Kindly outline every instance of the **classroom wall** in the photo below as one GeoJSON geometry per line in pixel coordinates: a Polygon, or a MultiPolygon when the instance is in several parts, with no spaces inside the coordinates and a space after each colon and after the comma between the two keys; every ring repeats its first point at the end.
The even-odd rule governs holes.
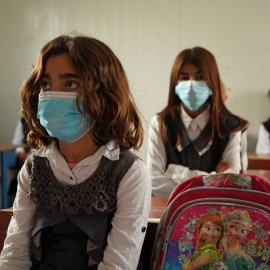
{"type": "Polygon", "coordinates": [[[176,55],[182,50],[188,47],[203,46],[209,50],[215,55],[220,71],[221,76],[228,89],[228,98],[227,105],[231,111],[249,120],[251,125],[248,131],[248,151],[254,151],[258,132],[259,124],[270,116],[270,104],[266,97],[267,92],[270,87],[270,18],[269,14],[270,6],[270,1],[266,0],[135,0],[33,0],[0,0],[0,104],[0,143],[9,143],[19,116],[20,102],[19,89],[24,80],[30,75],[31,66],[35,64],[38,53],[42,46],[51,39],[61,34],[67,34],[75,31],[92,36],[101,40],[111,47],[122,63],[126,71],[135,100],[144,118],[145,141],[138,155],[146,161],[147,145],[147,135],[148,125],[153,115],[158,112],[166,105],[168,93],[170,71],[176,55]]]}

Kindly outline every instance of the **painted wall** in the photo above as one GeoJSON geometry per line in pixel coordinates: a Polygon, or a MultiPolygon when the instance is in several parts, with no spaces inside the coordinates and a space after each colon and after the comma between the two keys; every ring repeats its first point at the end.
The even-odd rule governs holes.
{"type": "Polygon", "coordinates": [[[251,125],[248,131],[248,151],[254,151],[258,132],[259,124],[270,116],[270,104],[266,97],[267,92],[270,87],[270,1],[266,0],[159,0],[59,0],[0,0],[0,115],[0,143],[10,143],[19,114],[20,102],[19,90],[22,83],[30,75],[31,65],[35,64],[38,53],[42,46],[51,39],[61,34],[66,34],[75,31],[92,36],[101,40],[111,47],[122,63],[126,71],[135,100],[141,113],[144,117],[145,141],[138,154],[145,160],[147,151],[147,136],[148,124],[154,114],[158,112],[166,105],[168,93],[170,71],[176,55],[182,50],[188,47],[201,46],[207,48],[215,55],[220,71],[221,76],[228,89],[228,97],[227,106],[233,112],[249,120],[251,125]]]}

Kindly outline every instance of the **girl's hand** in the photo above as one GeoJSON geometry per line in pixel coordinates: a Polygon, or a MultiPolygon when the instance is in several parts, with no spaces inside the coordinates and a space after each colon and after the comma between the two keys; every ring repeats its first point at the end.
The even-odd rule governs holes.
{"type": "Polygon", "coordinates": [[[215,170],[217,173],[221,173],[230,168],[231,166],[230,162],[229,161],[225,161],[221,160],[220,161],[217,165],[215,169],[215,170]]]}

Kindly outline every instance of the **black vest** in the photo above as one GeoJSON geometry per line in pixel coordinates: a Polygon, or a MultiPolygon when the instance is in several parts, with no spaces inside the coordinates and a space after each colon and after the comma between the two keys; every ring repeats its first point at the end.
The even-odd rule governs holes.
{"type": "Polygon", "coordinates": [[[270,135],[270,119],[268,119],[268,120],[262,123],[265,128],[269,133],[270,135]]]}
{"type": "MultiPolygon", "coordinates": [[[[211,131],[211,128],[209,122],[204,128],[199,136],[193,141],[190,140],[184,125],[180,117],[180,112],[177,121],[180,126],[181,136],[181,152],[175,147],[177,140],[177,132],[174,126],[173,121],[171,115],[167,115],[164,120],[166,128],[168,141],[165,145],[167,160],[167,166],[170,164],[179,164],[189,168],[191,170],[199,170],[207,172],[215,171],[216,166],[221,159],[226,146],[229,141],[229,134],[225,133],[223,138],[220,138],[216,133],[213,140],[209,142],[205,143],[206,138],[208,137],[211,131]]],[[[223,117],[226,124],[231,130],[235,129],[238,125],[238,120],[234,117],[230,115],[224,115],[223,117]]]]}
{"type": "Polygon", "coordinates": [[[122,179],[134,162],[138,157],[129,151],[121,148],[119,160],[112,161],[103,156],[98,167],[93,175],[83,182],[77,185],[66,185],[59,182],[55,177],[51,169],[47,158],[32,155],[29,160],[30,184],[30,190],[27,197],[39,206],[32,231],[31,257],[33,265],[33,269],[39,269],[39,265],[46,265],[47,269],[97,269],[97,264],[102,260],[104,250],[107,244],[107,236],[111,228],[111,222],[116,210],[117,196],[118,187],[122,179]],[[89,241],[97,247],[92,250],[87,250],[87,244],[89,241]],[[96,262],[96,266],[88,267],[89,261],[96,262]]]}

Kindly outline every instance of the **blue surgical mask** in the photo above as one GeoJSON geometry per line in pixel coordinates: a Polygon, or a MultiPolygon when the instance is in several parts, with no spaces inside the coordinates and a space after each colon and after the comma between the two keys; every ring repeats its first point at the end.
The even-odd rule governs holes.
{"type": "MultiPolygon", "coordinates": [[[[79,112],[77,108],[76,103],[77,92],[63,92],[49,91],[47,92],[42,92],[39,94],[39,98],[37,118],[39,119],[41,124],[47,131],[50,136],[55,137],[61,140],[71,143],[76,141],[86,134],[94,124],[94,120],[87,116],[83,115],[79,112]]],[[[80,104],[80,108],[83,108],[83,102],[81,99],[80,104]]]]}
{"type": "Polygon", "coordinates": [[[175,92],[177,96],[178,95],[180,99],[188,108],[192,110],[196,110],[200,108],[212,94],[212,92],[204,81],[198,81],[190,80],[188,81],[180,81],[175,88],[175,92]]]}

